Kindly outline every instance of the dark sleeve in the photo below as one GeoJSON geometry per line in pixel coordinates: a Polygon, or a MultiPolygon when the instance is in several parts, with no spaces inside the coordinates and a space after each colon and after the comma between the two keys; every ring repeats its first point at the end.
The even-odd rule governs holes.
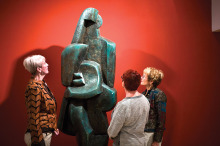
{"type": "Polygon", "coordinates": [[[43,137],[42,130],[40,126],[40,114],[39,116],[41,102],[41,98],[42,94],[39,88],[37,86],[36,88],[32,88],[28,90],[28,94],[26,96],[27,100],[26,105],[27,103],[28,116],[30,123],[30,128],[29,126],[31,133],[31,142],[32,142],[31,146],[45,146],[45,143],[43,137]]]}
{"type": "Polygon", "coordinates": [[[157,120],[154,136],[154,141],[156,142],[160,142],[162,141],[163,133],[165,129],[166,112],[166,105],[167,99],[165,94],[163,94],[165,93],[161,91],[156,95],[155,100],[155,108],[156,112],[155,110],[157,116],[157,120]]]}

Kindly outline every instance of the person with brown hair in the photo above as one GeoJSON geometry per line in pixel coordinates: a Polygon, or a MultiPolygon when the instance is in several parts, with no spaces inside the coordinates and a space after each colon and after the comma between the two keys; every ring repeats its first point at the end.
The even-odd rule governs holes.
{"type": "Polygon", "coordinates": [[[145,146],[161,146],[162,139],[164,130],[165,130],[166,110],[166,105],[167,99],[165,93],[157,87],[161,82],[164,76],[163,72],[162,71],[152,67],[148,67],[144,69],[142,78],[141,85],[145,85],[146,89],[142,94],[146,96],[150,103],[150,107],[149,118],[144,130],[145,132],[146,141],[145,142],[145,146]]]}
{"type": "Polygon", "coordinates": [[[45,81],[43,80],[45,76],[49,73],[48,69],[48,65],[45,60],[45,57],[44,57],[40,55],[35,55],[28,57],[24,60],[23,64],[26,70],[28,70],[32,75],[32,76],[28,83],[25,93],[25,102],[27,110],[28,119],[28,123],[27,130],[24,137],[25,142],[27,146],[50,146],[51,138],[53,132],[57,135],[59,134],[59,130],[57,128],[56,112],[57,106],[56,101],[52,93],[48,87],[45,81]]]}
{"type": "Polygon", "coordinates": [[[148,101],[145,96],[138,92],[137,89],[139,87],[141,80],[141,75],[136,71],[130,69],[125,72],[122,76],[122,88],[123,86],[126,94],[126,96],[122,101],[118,102],[112,113],[112,117],[109,128],[108,129],[108,134],[111,139],[113,139],[114,143],[113,145],[120,145],[139,146],[143,146],[145,141],[144,130],[145,125],[148,119],[148,117],[150,106],[148,101]]]}

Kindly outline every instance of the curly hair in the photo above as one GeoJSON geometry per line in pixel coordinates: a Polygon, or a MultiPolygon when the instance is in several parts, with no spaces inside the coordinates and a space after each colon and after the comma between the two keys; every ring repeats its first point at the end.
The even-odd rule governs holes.
{"type": "Polygon", "coordinates": [[[153,86],[156,87],[160,84],[164,76],[163,72],[162,71],[152,67],[148,67],[144,69],[144,74],[147,75],[148,79],[148,81],[153,81],[153,86]]]}
{"type": "Polygon", "coordinates": [[[137,90],[137,89],[139,86],[141,82],[141,76],[137,71],[130,69],[126,71],[125,71],[122,76],[123,77],[121,77],[124,82],[124,84],[125,88],[129,91],[133,91],[137,90]]]}

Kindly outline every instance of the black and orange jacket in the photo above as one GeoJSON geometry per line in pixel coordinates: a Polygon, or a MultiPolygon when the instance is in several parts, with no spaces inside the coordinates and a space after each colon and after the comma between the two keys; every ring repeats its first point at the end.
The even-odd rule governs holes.
{"type": "Polygon", "coordinates": [[[42,133],[47,132],[53,132],[56,128],[57,130],[56,110],[56,101],[52,93],[44,81],[37,81],[32,78],[31,78],[27,86],[25,93],[25,101],[27,110],[28,118],[28,123],[27,132],[31,132],[31,137],[32,145],[44,145],[44,142],[42,133]]]}

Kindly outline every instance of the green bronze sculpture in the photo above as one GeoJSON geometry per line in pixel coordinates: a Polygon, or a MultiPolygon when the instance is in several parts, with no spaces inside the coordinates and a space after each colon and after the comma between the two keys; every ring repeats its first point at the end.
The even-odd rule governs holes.
{"type": "Polygon", "coordinates": [[[82,14],[78,22],[71,44],[64,49],[61,56],[61,68],[62,84],[67,87],[65,91],[58,122],[58,128],[63,132],[70,135],[76,136],[77,138],[78,145],[83,146],[108,146],[108,137],[107,133],[108,123],[106,112],[111,110],[115,105],[117,100],[116,91],[113,87],[114,86],[115,68],[115,43],[108,40],[100,36],[99,28],[102,24],[102,19],[97,10],[93,8],[87,8],[82,14]]]}

